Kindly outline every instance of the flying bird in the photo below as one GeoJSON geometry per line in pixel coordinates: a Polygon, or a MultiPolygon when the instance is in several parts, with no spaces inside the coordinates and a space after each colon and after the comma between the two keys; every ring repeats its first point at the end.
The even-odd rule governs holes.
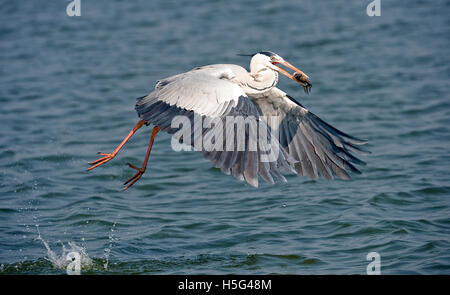
{"type": "MultiPolygon", "coordinates": [[[[350,173],[361,173],[354,165],[366,165],[363,161],[354,156],[353,152],[370,153],[360,146],[368,142],[347,134],[333,127],[308,110],[295,99],[276,87],[280,73],[301,85],[306,93],[310,93],[312,85],[309,77],[277,54],[269,51],[262,51],[250,55],[250,72],[238,65],[228,64],[217,64],[194,68],[190,71],[159,80],[152,92],[145,96],[138,98],[135,108],[140,119],[118,147],[112,153],[99,153],[101,157],[89,163],[91,170],[112,160],[134,133],[144,125],[154,125],[144,161],[141,168],[128,163],[128,166],[138,171],[124,183],[126,190],[142,177],[146,169],[155,137],[160,130],[175,135],[178,129],[171,126],[172,120],[178,116],[184,116],[193,122],[195,116],[205,119],[222,119],[239,116],[255,118],[267,131],[266,139],[271,139],[270,143],[257,144],[253,151],[247,146],[242,149],[234,149],[200,150],[205,158],[211,161],[214,167],[219,168],[224,172],[257,188],[259,176],[269,183],[274,183],[273,175],[286,183],[283,173],[293,173],[315,179],[321,176],[326,179],[331,179],[335,176],[345,180],[350,179],[350,173]],[[263,161],[263,155],[268,149],[278,151],[276,158],[269,161],[263,161]],[[280,118],[274,121],[266,119],[271,116],[280,118]],[[292,74],[281,66],[294,70],[292,74]]],[[[201,129],[200,136],[208,136],[208,129],[201,129]]],[[[245,134],[246,144],[251,139],[247,128],[245,134]]],[[[193,146],[197,136],[192,131],[193,146]]],[[[235,132],[234,139],[238,136],[235,132]]]]}

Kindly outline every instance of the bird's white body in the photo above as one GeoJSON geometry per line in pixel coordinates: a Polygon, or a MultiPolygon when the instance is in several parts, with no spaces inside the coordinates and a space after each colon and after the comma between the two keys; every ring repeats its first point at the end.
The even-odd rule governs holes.
{"type": "Polygon", "coordinates": [[[173,133],[169,125],[174,116],[182,114],[195,114],[207,117],[216,117],[223,118],[231,115],[278,116],[278,123],[267,122],[270,132],[278,131],[282,158],[266,167],[260,160],[260,150],[254,156],[248,152],[241,155],[229,155],[224,152],[208,153],[204,152],[204,156],[212,161],[215,167],[221,168],[224,173],[231,173],[239,179],[244,179],[253,186],[258,186],[258,173],[269,182],[273,182],[271,173],[284,180],[279,169],[288,166],[295,173],[315,179],[320,175],[330,180],[334,174],[343,179],[349,179],[348,171],[359,172],[351,163],[363,164],[363,162],[351,155],[349,151],[359,151],[358,145],[365,143],[336,129],[311,113],[295,100],[276,87],[278,80],[278,72],[284,73],[274,64],[285,63],[298,71],[294,76],[283,73],[303,85],[306,91],[311,85],[307,76],[277,55],[257,54],[252,57],[249,71],[238,65],[226,64],[216,64],[195,68],[190,71],[159,80],[151,94],[137,100],[136,109],[141,119],[158,126],[164,131],[173,133]],[[303,74],[302,81],[295,76],[299,71],[303,74]],[[253,162],[248,157],[254,157],[253,162]]]}
{"type": "Polygon", "coordinates": [[[161,130],[173,134],[178,141],[186,136],[177,137],[172,122],[182,116],[192,124],[194,120],[194,130],[186,135],[194,146],[197,139],[202,136],[201,140],[214,138],[214,147],[219,147],[212,150],[200,149],[204,157],[210,160],[214,166],[253,186],[258,187],[258,175],[270,183],[274,183],[272,175],[286,182],[282,172],[290,172],[316,179],[319,175],[327,179],[332,179],[334,174],[343,179],[350,179],[348,172],[361,173],[352,164],[366,164],[351,154],[355,151],[364,152],[359,146],[365,142],[342,132],[328,124],[309,111],[294,99],[276,87],[280,73],[302,85],[307,94],[311,90],[311,84],[308,76],[273,52],[264,51],[251,55],[250,72],[238,65],[226,64],[218,64],[195,68],[190,71],[159,80],[151,93],[138,99],[135,107],[140,120],[116,149],[110,154],[101,153],[102,157],[90,163],[91,170],[111,160],[135,132],[145,124],[155,124],[144,163],[141,168],[129,164],[130,167],[137,170],[136,174],[125,183],[125,190],[139,180],[145,171],[155,136],[161,130]],[[228,129],[223,123],[204,131],[203,124],[195,128],[195,117],[215,121],[223,121],[227,119],[254,118],[259,128],[257,132],[244,126],[242,133],[234,132],[235,125],[228,129]],[[216,131],[221,131],[226,138],[226,149],[216,141],[216,131]],[[278,65],[280,64],[294,70],[292,75],[278,65]],[[237,143],[244,135],[244,145],[239,147],[237,143]],[[266,157],[268,151],[276,157],[266,157]]]}

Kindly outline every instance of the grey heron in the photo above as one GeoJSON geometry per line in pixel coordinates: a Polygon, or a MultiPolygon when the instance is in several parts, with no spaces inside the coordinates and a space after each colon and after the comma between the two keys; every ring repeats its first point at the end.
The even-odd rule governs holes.
{"type": "Polygon", "coordinates": [[[270,183],[274,183],[273,175],[285,182],[284,172],[289,172],[315,179],[321,176],[326,179],[333,179],[333,175],[345,180],[350,179],[350,173],[361,173],[354,165],[366,165],[363,161],[354,156],[353,152],[369,153],[359,146],[368,142],[347,134],[333,127],[308,110],[296,100],[276,87],[280,73],[302,85],[305,92],[309,93],[312,85],[307,75],[275,53],[268,51],[262,51],[250,55],[250,72],[240,66],[231,64],[217,64],[194,68],[190,71],[159,80],[152,92],[145,96],[138,98],[135,108],[140,119],[119,146],[112,153],[99,153],[102,157],[89,163],[91,170],[112,160],[134,133],[144,125],[154,125],[144,161],[141,167],[128,164],[132,168],[138,171],[124,183],[126,190],[142,177],[146,169],[155,136],[161,130],[173,135],[177,130],[171,127],[171,122],[177,115],[183,115],[192,120],[195,114],[204,118],[223,118],[231,116],[253,116],[260,118],[267,116],[277,116],[281,119],[276,124],[265,120],[267,131],[271,134],[276,130],[278,134],[276,144],[280,154],[275,160],[268,162],[261,161],[262,147],[258,146],[256,150],[220,150],[210,151],[202,150],[203,156],[211,161],[215,168],[219,168],[224,172],[257,187],[259,176],[270,183]],[[291,74],[280,66],[289,68],[295,72],[291,74]]]}

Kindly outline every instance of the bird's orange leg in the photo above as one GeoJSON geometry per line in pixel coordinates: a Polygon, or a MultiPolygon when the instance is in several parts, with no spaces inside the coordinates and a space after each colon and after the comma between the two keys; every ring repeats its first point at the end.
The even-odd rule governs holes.
{"type": "Polygon", "coordinates": [[[141,178],[145,171],[148,162],[154,139],[157,133],[159,132],[160,128],[157,126],[155,126],[152,131],[151,137],[150,140],[145,159],[141,168],[139,168],[133,165],[128,163],[128,166],[132,168],[137,170],[138,172],[135,173],[134,176],[127,180],[124,184],[124,185],[129,184],[122,190],[125,190],[132,186],[133,184],[141,178]]]}
{"type": "Polygon", "coordinates": [[[87,170],[91,170],[101,165],[106,163],[115,157],[116,155],[125,144],[132,136],[133,134],[145,124],[148,123],[144,120],[139,120],[136,124],[126,137],[121,143],[113,152],[108,154],[99,152],[98,154],[104,157],[102,157],[96,160],[89,163],[90,165],[94,165],[91,167],[87,170]]]}

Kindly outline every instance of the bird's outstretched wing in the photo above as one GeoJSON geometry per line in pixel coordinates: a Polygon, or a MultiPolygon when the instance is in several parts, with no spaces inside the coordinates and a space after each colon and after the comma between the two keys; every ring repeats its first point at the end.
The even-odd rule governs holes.
{"type": "Polygon", "coordinates": [[[260,111],[264,116],[278,116],[277,123],[271,123],[268,119],[268,123],[274,132],[278,132],[280,145],[298,162],[294,164],[295,169],[298,175],[303,175],[314,179],[318,178],[319,174],[326,179],[333,179],[333,174],[342,179],[351,179],[348,172],[361,173],[353,164],[365,165],[365,163],[353,155],[351,152],[370,153],[359,146],[368,142],[349,135],[333,127],[309,111],[294,99],[278,88],[274,88],[260,97],[251,99],[257,104],[260,111]]]}
{"type": "MultiPolygon", "coordinates": [[[[259,110],[238,85],[229,81],[234,78],[232,69],[224,65],[217,65],[194,69],[194,70],[158,81],[153,92],[146,96],[138,99],[136,106],[136,111],[141,119],[158,126],[164,131],[176,135],[179,129],[171,126],[172,120],[177,116],[184,116],[189,119],[192,127],[189,143],[197,149],[198,137],[206,138],[211,137],[213,128],[201,128],[201,132],[196,131],[194,120],[200,116],[203,121],[208,120],[213,122],[218,118],[222,120],[224,144],[222,149],[210,150],[201,149],[205,158],[209,159],[216,168],[220,168],[226,175],[231,173],[238,179],[247,181],[251,186],[258,186],[258,174],[267,181],[273,183],[272,174],[285,181],[281,172],[295,172],[292,166],[294,161],[279,144],[278,140],[270,141],[271,133],[265,122],[261,120],[259,110]],[[236,145],[237,141],[236,137],[238,133],[234,131],[234,149],[230,151],[226,146],[230,131],[225,129],[225,118],[240,116],[245,118],[252,117],[266,126],[268,140],[257,144],[257,150],[249,150],[249,133],[247,128],[245,134],[246,139],[245,150],[237,149],[236,145]],[[279,156],[273,161],[262,161],[263,154],[271,150],[278,150],[279,156]]],[[[186,137],[182,141],[186,144],[186,137]]],[[[181,136],[175,139],[180,140],[181,136]]]]}

